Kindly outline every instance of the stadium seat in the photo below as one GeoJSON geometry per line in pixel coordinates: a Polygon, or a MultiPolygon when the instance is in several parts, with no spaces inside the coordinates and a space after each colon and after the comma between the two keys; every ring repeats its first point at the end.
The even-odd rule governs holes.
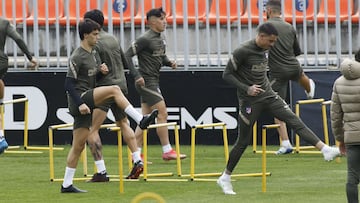
{"type": "MultiPolygon", "coordinates": [[[[260,20],[259,9],[259,3],[258,5],[259,0],[244,0],[245,8],[245,10],[241,18],[241,23],[244,24],[248,23],[249,21],[253,24],[259,24],[260,20]]],[[[263,1],[263,23],[266,19],[266,15],[265,11],[266,1],[263,1]]]]}
{"type": "Polygon", "coordinates": [[[27,19],[26,23],[31,26],[34,25],[35,21],[34,16],[35,18],[34,13],[37,12],[38,19],[38,25],[42,26],[46,25],[46,21],[47,19],[49,25],[51,25],[55,23],[57,19],[61,19],[64,15],[64,9],[63,0],[57,0],[58,1],[58,5],[56,5],[56,0],[42,0],[44,1],[37,1],[37,4],[38,8],[33,8],[31,14],[27,19]],[[48,16],[46,16],[46,10],[48,10],[48,16]],[[47,6],[49,7],[46,7],[46,2],[48,2],[47,6]],[[58,13],[55,12],[57,11],[58,13]]]}
{"type": "MultiPolygon", "coordinates": [[[[163,4],[163,0],[142,0],[144,1],[139,1],[138,5],[138,9],[137,13],[134,18],[135,25],[136,24],[141,24],[142,18],[144,18],[144,22],[146,22],[146,12],[153,8],[158,8],[163,7],[164,12],[165,11],[167,19],[170,15],[171,9],[171,0],[164,0],[165,4],[164,6],[163,4]],[[142,14],[142,8],[144,8],[144,17],[142,14]]],[[[181,0],[177,0],[179,1],[181,0]]]]}
{"type": "Polygon", "coordinates": [[[360,13],[360,5],[358,5],[358,7],[357,12],[353,15],[352,15],[351,19],[353,24],[354,23],[359,23],[360,13]]]}
{"type": "Polygon", "coordinates": [[[120,25],[120,23],[125,23],[130,22],[131,18],[131,9],[133,9],[133,12],[135,15],[136,11],[136,6],[134,1],[133,5],[134,3],[134,8],[131,8],[131,1],[133,0],[104,0],[104,3],[102,11],[103,11],[104,15],[104,25],[108,25],[110,13],[111,12],[113,25],[120,25]],[[122,19],[121,18],[120,10],[121,6],[123,10],[122,19]],[[110,1],[111,3],[110,8],[111,6],[111,11],[109,10],[109,5],[110,1]],[[123,6],[120,5],[121,2],[123,2],[123,6]]]}
{"type": "MultiPolygon", "coordinates": [[[[335,23],[336,21],[336,0],[322,0],[320,1],[319,12],[317,18],[318,23],[324,23],[325,21],[325,1],[327,1],[328,8],[327,9],[328,19],[328,23],[335,23]]],[[[350,9],[350,15],[353,15],[354,13],[354,1],[352,0],[341,0],[340,5],[340,15],[339,17],[341,22],[347,20],[348,18],[348,10],[350,9]],[[348,1],[350,1],[350,8],[348,6],[348,1]]]]}
{"type": "Polygon", "coordinates": [[[24,20],[23,11],[23,2],[25,5],[25,18],[29,17],[30,15],[28,4],[28,0],[16,0],[14,1],[15,5],[14,5],[13,4],[13,0],[8,0],[6,1],[1,1],[0,4],[0,16],[1,16],[8,19],[8,20],[13,21],[15,17],[15,19],[16,23],[21,22],[24,20]],[[12,8],[15,6],[15,15],[13,16],[12,12],[12,8]],[[5,4],[4,14],[3,12],[2,5],[5,4]]]}
{"type": "Polygon", "coordinates": [[[292,23],[293,19],[293,16],[295,14],[295,19],[296,23],[303,23],[304,17],[304,8],[306,8],[306,14],[305,19],[308,21],[313,21],[315,13],[314,12],[314,3],[317,3],[317,1],[311,0],[306,1],[300,0],[296,0],[292,1],[284,1],[285,5],[284,6],[284,14],[283,16],[286,22],[292,23]],[[295,3],[295,11],[293,15],[293,13],[293,3],[295,3]],[[304,5],[304,2],[306,2],[306,5],[304,5]]]}
{"type": "MultiPolygon", "coordinates": [[[[206,1],[208,0],[197,0],[197,2],[194,0],[188,0],[187,3],[187,8],[188,6],[187,13],[187,18],[188,24],[195,24],[196,20],[201,21],[204,19],[206,12],[206,1]],[[196,2],[197,4],[198,13],[196,17],[196,2]]],[[[183,8],[183,0],[177,0],[175,5],[176,9],[176,15],[174,15],[174,11],[172,11],[170,16],[167,19],[168,24],[173,24],[174,18],[176,19],[176,23],[179,24],[183,24],[184,20],[185,12],[183,8]]]]}
{"type": "Polygon", "coordinates": [[[217,18],[217,2],[218,4],[218,9],[219,23],[222,24],[226,24],[229,20],[230,22],[231,23],[237,20],[238,20],[238,15],[239,13],[240,17],[244,14],[244,1],[242,0],[226,0],[222,1],[218,0],[214,1],[211,2],[209,14],[208,17],[210,25],[211,24],[216,24],[217,18]],[[227,10],[227,1],[229,1],[229,13],[227,10]],[[229,14],[229,19],[228,17],[228,12],[229,14]],[[238,10],[238,6],[239,4],[239,8],[238,10]]]}
{"type": "Polygon", "coordinates": [[[77,15],[79,18],[78,20],[81,20],[86,11],[98,8],[100,8],[100,5],[97,5],[97,1],[89,0],[70,0],[72,1],[67,1],[69,5],[65,5],[64,9],[64,13],[65,15],[60,19],[59,23],[64,26],[66,25],[67,17],[68,15],[69,22],[71,26],[75,26],[77,23],[77,15]],[[70,12],[67,14],[66,8],[68,8],[68,12],[70,12]]]}

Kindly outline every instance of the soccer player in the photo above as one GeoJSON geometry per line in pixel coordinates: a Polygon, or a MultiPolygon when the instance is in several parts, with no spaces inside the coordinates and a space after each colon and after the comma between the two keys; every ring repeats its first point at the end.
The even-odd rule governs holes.
{"type": "MultiPolygon", "coordinates": [[[[306,75],[301,67],[299,62],[296,57],[302,53],[297,39],[296,32],[292,25],[281,19],[281,2],[278,0],[269,0],[266,5],[267,22],[271,23],[275,27],[278,32],[278,37],[274,45],[269,51],[269,56],[268,63],[270,71],[270,81],[272,85],[272,89],[277,92],[279,96],[285,100],[288,88],[288,84],[290,80],[298,82],[305,90],[308,99],[312,99],[314,97],[315,89],[315,82],[306,75]]],[[[274,117],[274,123],[281,125],[277,130],[282,141],[279,149],[276,154],[285,154],[293,152],[293,148],[289,140],[286,123],[274,117]]]]}
{"type": "MultiPolygon", "coordinates": [[[[141,97],[141,104],[142,112],[145,113],[151,112],[154,108],[159,110],[159,114],[157,118],[157,124],[166,123],[168,114],[167,111],[165,101],[161,93],[159,85],[159,80],[160,70],[162,66],[171,66],[174,70],[177,66],[175,61],[170,61],[165,53],[166,47],[165,40],[161,34],[166,29],[166,15],[162,8],[155,8],[148,11],[146,16],[148,26],[149,24],[150,29],[135,40],[131,45],[126,52],[126,55],[131,66],[134,66],[132,62],[132,57],[137,55],[139,64],[139,71],[135,77],[136,88],[141,97]]],[[[170,145],[168,131],[167,127],[156,128],[162,147],[163,151],[162,160],[176,160],[177,155],[170,145]]],[[[135,133],[139,148],[143,145],[142,132],[140,128],[137,128],[135,133]]],[[[180,159],[186,158],[186,155],[180,153],[180,159]]]]}
{"type": "MultiPolygon", "coordinates": [[[[102,152],[102,145],[99,133],[100,126],[101,126],[106,118],[108,110],[111,109],[115,119],[116,123],[120,128],[124,139],[131,151],[134,164],[133,168],[127,178],[132,179],[137,179],[143,170],[143,165],[137,145],[135,135],[133,130],[130,126],[126,114],[123,109],[119,109],[113,101],[103,106],[95,108],[93,112],[93,117],[91,129],[87,142],[89,146],[97,167],[97,171],[89,182],[106,182],[110,180],[107,174],[102,152]]],[[[101,61],[107,65],[109,72],[97,82],[97,86],[118,85],[123,93],[126,95],[128,91],[124,72],[124,68],[128,66],[124,53],[117,39],[102,29],[104,21],[104,16],[101,10],[95,9],[85,13],[83,18],[88,18],[93,20],[98,23],[101,27],[99,35],[99,39],[94,49],[99,53],[101,61]]]]}
{"type": "Polygon", "coordinates": [[[99,55],[94,48],[98,40],[101,28],[99,24],[92,20],[86,18],[78,24],[79,35],[81,40],[80,47],[74,50],[69,59],[69,68],[65,80],[64,86],[67,93],[69,112],[74,117],[73,136],[72,145],[67,158],[67,165],[65,170],[64,179],[61,188],[61,193],[81,193],[87,191],[76,188],[73,184],[73,179],[78,161],[90,133],[90,129],[92,122],[92,110],[97,106],[103,105],[109,101],[114,101],[117,107],[123,109],[125,113],[135,120],[141,129],[146,129],[151,122],[154,122],[158,112],[155,110],[148,116],[144,116],[137,111],[128,101],[121,91],[120,87],[116,85],[95,87],[96,78],[100,78],[109,72],[106,64],[102,64],[99,55]]]}
{"type": "Polygon", "coordinates": [[[270,82],[267,77],[267,68],[268,54],[267,50],[273,46],[277,40],[278,32],[272,24],[265,23],[258,26],[255,39],[248,40],[238,47],[233,53],[223,73],[223,79],[230,84],[236,87],[239,105],[239,110],[238,137],[233,147],[230,152],[228,161],[224,171],[217,181],[217,183],[225,194],[235,195],[236,194],[233,190],[230,177],[235,167],[242,156],[250,141],[253,123],[258,119],[262,112],[266,111],[272,114],[279,119],[286,122],[300,136],[306,141],[314,146],[322,152],[325,160],[330,161],[340,153],[338,148],[330,147],[322,142],[291,110],[281,97],[278,96],[271,88],[270,82]]]}
{"type": "MultiPolygon", "coordinates": [[[[5,85],[3,80],[8,70],[8,57],[4,51],[5,44],[7,36],[14,40],[19,47],[23,52],[31,63],[32,68],[37,66],[37,61],[32,56],[27,47],[27,46],[22,38],[15,28],[10,22],[10,21],[4,18],[0,17],[0,104],[4,103],[3,102],[5,85]]],[[[0,117],[0,154],[1,154],[8,148],[8,144],[4,136],[4,130],[2,124],[2,119],[4,119],[0,117]]]]}
{"type": "MultiPolygon", "coordinates": [[[[331,100],[330,112],[332,131],[335,139],[340,143],[339,147],[342,154],[346,154],[347,164],[347,173],[346,192],[348,203],[359,203],[358,194],[358,188],[360,177],[360,124],[359,126],[360,118],[360,108],[359,110],[360,102],[359,98],[360,80],[360,57],[358,61],[346,59],[340,64],[340,71],[342,75],[334,82],[331,100]]],[[[359,57],[360,51],[355,55],[359,57]]]]}

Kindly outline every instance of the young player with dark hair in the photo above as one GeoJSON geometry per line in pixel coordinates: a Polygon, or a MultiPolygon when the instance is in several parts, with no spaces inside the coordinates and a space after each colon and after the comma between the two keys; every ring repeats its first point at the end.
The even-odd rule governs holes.
{"type": "Polygon", "coordinates": [[[78,161],[90,133],[90,129],[92,122],[92,110],[97,106],[105,104],[106,102],[113,101],[117,107],[123,109],[126,114],[133,118],[141,129],[146,129],[150,123],[154,121],[157,115],[157,110],[155,110],[148,116],[144,116],[138,112],[128,101],[121,91],[120,87],[116,85],[95,87],[96,79],[102,77],[108,73],[108,67],[103,63],[102,65],[99,55],[94,48],[98,40],[101,28],[99,24],[92,20],[87,18],[79,23],[79,35],[81,40],[80,45],[70,56],[69,67],[65,81],[65,87],[68,97],[68,105],[70,113],[74,118],[73,135],[73,139],[71,148],[68,154],[64,178],[61,188],[61,193],[77,193],[86,192],[85,190],[81,190],[73,186],[73,179],[78,161]]]}

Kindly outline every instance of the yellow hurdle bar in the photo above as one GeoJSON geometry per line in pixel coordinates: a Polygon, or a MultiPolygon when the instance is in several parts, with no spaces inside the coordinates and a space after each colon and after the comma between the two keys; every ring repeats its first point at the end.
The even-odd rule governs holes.
{"type": "MultiPolygon", "coordinates": [[[[171,122],[169,123],[165,123],[155,124],[148,126],[148,128],[143,130],[143,149],[144,161],[143,159],[144,165],[143,176],[142,176],[145,181],[149,181],[148,177],[155,176],[173,176],[173,173],[166,173],[148,174],[148,165],[147,161],[148,155],[147,140],[148,130],[163,127],[174,126],[175,145],[176,149],[177,157],[176,161],[177,163],[177,175],[180,177],[182,175],[181,168],[180,152],[179,139],[179,127],[176,122],[171,122]]],[[[170,181],[171,180],[164,179],[153,179],[153,181],[170,181]]],[[[173,181],[180,181],[180,179],[171,179],[172,182],[173,181]]]]}
{"type": "Polygon", "coordinates": [[[266,163],[266,133],[267,129],[271,129],[278,128],[281,126],[278,124],[273,124],[269,125],[263,125],[262,128],[262,192],[266,192],[266,178],[267,174],[266,163]]]}
{"type": "MultiPolygon", "coordinates": [[[[5,132],[5,127],[4,110],[4,106],[7,104],[24,103],[24,134],[23,132],[24,140],[24,147],[26,150],[25,146],[27,145],[28,141],[28,100],[25,96],[25,98],[21,98],[17,99],[4,101],[0,108],[1,108],[2,126],[5,132]]],[[[5,151],[5,153],[32,153],[32,152],[16,151],[5,151]]],[[[10,146],[9,145],[8,150],[10,149],[21,148],[18,146],[10,146]]],[[[34,153],[42,153],[40,152],[33,152],[34,153]]]]}
{"type": "MultiPolygon", "coordinates": [[[[257,150],[257,122],[255,122],[253,126],[253,153],[262,153],[262,150],[257,150]]],[[[277,152],[275,151],[271,151],[267,150],[266,153],[269,154],[274,154],[277,152]]],[[[281,145],[281,141],[282,141],[279,135],[279,141],[281,145]]]]}
{"type": "Polygon", "coordinates": [[[122,140],[121,131],[120,127],[111,127],[110,129],[111,131],[115,131],[117,132],[118,144],[118,159],[119,177],[119,191],[120,193],[124,193],[124,185],[123,172],[124,174],[123,166],[123,162],[122,155],[123,157],[122,150],[122,140]]]}
{"type": "MultiPolygon", "coordinates": [[[[227,163],[229,156],[228,140],[226,124],[222,122],[218,122],[220,123],[216,123],[197,125],[193,126],[191,132],[191,151],[190,170],[190,174],[186,175],[182,175],[182,177],[189,177],[191,182],[192,181],[214,181],[217,179],[199,178],[202,177],[218,177],[222,174],[218,172],[210,173],[195,173],[195,147],[196,129],[214,127],[222,127],[223,140],[224,144],[224,152],[225,164],[227,163]]],[[[262,173],[248,173],[246,174],[233,174],[230,176],[235,177],[251,177],[262,176],[262,173]]],[[[267,173],[268,176],[271,173],[267,173]]]]}
{"type": "MultiPolygon", "coordinates": [[[[118,144],[118,159],[119,175],[116,176],[119,177],[119,191],[120,193],[124,193],[124,181],[123,177],[124,169],[123,171],[122,146],[122,136],[120,127],[117,127],[116,124],[104,124],[99,128],[107,128],[112,131],[116,131],[117,132],[118,144]]],[[[58,178],[54,179],[54,165],[53,144],[53,130],[59,129],[62,128],[72,127],[74,123],[70,123],[68,124],[63,124],[50,126],[48,134],[49,134],[49,150],[50,172],[50,181],[63,181],[63,179],[58,178]]],[[[81,156],[83,163],[84,176],[87,176],[87,161],[86,148],[86,144],[81,156]]],[[[90,177],[86,177],[82,178],[73,178],[74,181],[82,181],[90,179],[90,177]]]]}
{"type": "MultiPolygon", "coordinates": [[[[326,107],[327,102],[324,103],[324,99],[322,98],[318,99],[301,100],[297,101],[295,108],[295,113],[299,118],[300,116],[300,105],[309,104],[314,104],[318,103],[322,104],[322,108],[321,106],[322,112],[323,128],[324,136],[324,140],[325,144],[329,145],[328,130],[327,124],[326,107]]],[[[300,138],[298,134],[296,134],[295,145],[295,152],[298,153],[304,153],[315,154],[322,153],[319,151],[300,151],[301,149],[305,150],[306,149],[315,149],[315,147],[313,146],[300,146],[300,138]]]]}
{"type": "MultiPolygon", "coordinates": [[[[200,174],[199,174],[195,174],[195,145],[196,129],[203,128],[222,126],[223,137],[224,147],[225,165],[226,163],[229,155],[228,144],[227,133],[226,124],[222,122],[218,123],[216,123],[197,125],[193,126],[191,130],[191,151],[190,170],[190,180],[195,180],[195,177],[201,177],[200,174]]],[[[210,173],[208,174],[213,175],[217,174],[219,173],[210,173]]],[[[205,175],[203,174],[201,174],[201,175],[205,175]]],[[[183,176],[186,177],[186,176],[187,175],[183,176]]]]}

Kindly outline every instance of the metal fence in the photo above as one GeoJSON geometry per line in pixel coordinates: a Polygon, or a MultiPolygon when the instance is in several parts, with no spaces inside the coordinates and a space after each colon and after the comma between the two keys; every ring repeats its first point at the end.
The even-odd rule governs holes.
{"type": "MultiPolygon", "coordinates": [[[[177,60],[178,64],[185,70],[198,69],[220,69],[224,67],[232,51],[242,42],[255,36],[255,29],[258,24],[266,21],[264,9],[267,0],[153,0],[1,0],[0,16],[10,19],[22,34],[31,51],[40,61],[40,68],[44,70],[60,70],[67,67],[67,60],[71,53],[80,43],[77,26],[84,12],[96,7],[105,13],[105,25],[104,29],[113,34],[118,38],[123,49],[126,50],[132,41],[147,29],[144,16],[149,8],[162,6],[167,13],[168,26],[164,34],[167,41],[167,53],[169,58],[177,60]]],[[[292,24],[297,31],[303,54],[297,58],[305,68],[311,69],[326,68],[338,65],[341,58],[348,57],[353,58],[353,53],[360,48],[360,16],[359,12],[360,0],[281,0],[282,6],[283,19],[292,24]]],[[[13,41],[8,40],[5,48],[10,58],[10,66],[21,71],[27,67],[26,61],[13,41]]]]}

